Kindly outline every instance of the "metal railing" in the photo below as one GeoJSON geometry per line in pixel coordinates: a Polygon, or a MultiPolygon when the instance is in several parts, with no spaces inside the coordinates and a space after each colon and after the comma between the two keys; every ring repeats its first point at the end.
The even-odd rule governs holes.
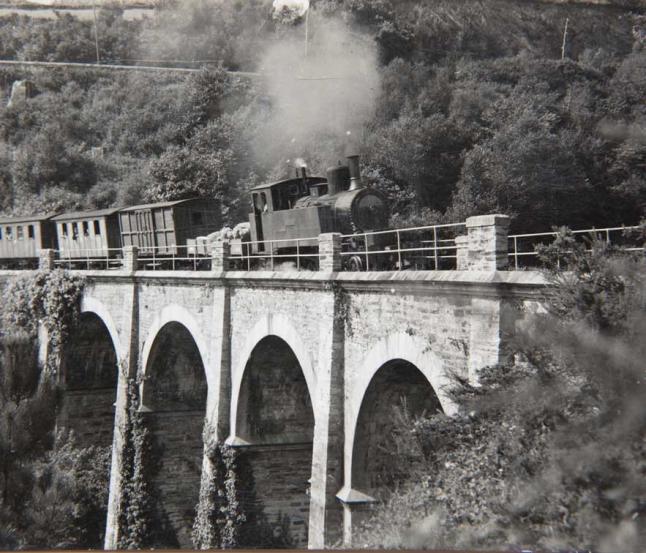
{"type": "MultiPolygon", "coordinates": [[[[508,255],[513,262],[512,269],[519,269],[527,267],[536,267],[538,263],[537,247],[541,245],[549,245],[560,232],[552,231],[550,232],[508,235],[508,255]]],[[[644,251],[644,246],[631,245],[630,238],[625,232],[637,230],[639,226],[621,226],[619,227],[581,229],[569,231],[576,237],[593,237],[620,248],[624,251],[644,251]]]]}
{"type": "Polygon", "coordinates": [[[317,270],[319,258],[318,243],[318,237],[267,240],[232,243],[228,259],[233,270],[257,270],[262,269],[274,271],[278,269],[317,270]]]}
{"type": "Polygon", "coordinates": [[[211,256],[197,255],[195,246],[177,245],[171,246],[155,246],[139,247],[137,257],[136,270],[173,270],[207,271],[211,269],[211,256]]]}
{"type": "Polygon", "coordinates": [[[342,236],[343,248],[341,255],[345,259],[343,266],[350,270],[425,270],[456,269],[456,264],[458,247],[455,241],[457,235],[466,228],[466,223],[453,223],[360,233],[342,236]]]}
{"type": "Polygon", "coordinates": [[[121,248],[92,248],[94,249],[64,250],[55,250],[56,258],[54,261],[55,266],[71,270],[112,269],[120,269],[123,265],[123,256],[121,248]]]}

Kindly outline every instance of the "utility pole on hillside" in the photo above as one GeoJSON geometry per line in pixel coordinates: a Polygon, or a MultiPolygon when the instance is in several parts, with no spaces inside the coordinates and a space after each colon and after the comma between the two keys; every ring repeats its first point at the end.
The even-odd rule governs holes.
{"type": "Polygon", "coordinates": [[[96,0],[94,0],[93,3],[93,7],[94,29],[95,38],[96,58],[96,63],[99,64],[100,62],[99,48],[98,37],[97,16],[96,13],[96,0]]]}
{"type": "Polygon", "coordinates": [[[566,56],[569,57],[568,33],[568,30],[569,18],[566,18],[565,26],[564,28],[562,45],[561,52],[561,60],[564,60],[566,56]]]}

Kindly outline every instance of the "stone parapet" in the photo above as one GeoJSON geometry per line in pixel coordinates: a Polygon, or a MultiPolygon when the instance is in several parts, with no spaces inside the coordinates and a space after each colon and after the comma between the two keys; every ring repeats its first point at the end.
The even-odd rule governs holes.
{"type": "Polygon", "coordinates": [[[218,240],[211,244],[211,271],[217,273],[228,271],[230,267],[229,263],[230,251],[230,244],[228,241],[218,240]]]}
{"type": "Polygon", "coordinates": [[[341,246],[341,233],[325,233],[319,235],[319,270],[326,272],[336,272],[340,271],[342,267],[341,246]]]}
{"type": "Polygon", "coordinates": [[[123,270],[128,273],[133,273],[137,270],[138,260],[138,248],[135,246],[123,246],[123,270]]]}
{"type": "Polygon", "coordinates": [[[509,216],[498,214],[471,217],[466,220],[467,235],[456,237],[457,255],[457,269],[473,271],[494,271],[508,269],[508,232],[510,220],[509,216]]]}
{"type": "Polygon", "coordinates": [[[39,269],[44,270],[53,270],[55,267],[55,262],[56,254],[55,250],[51,249],[41,249],[39,253],[39,269]]]}

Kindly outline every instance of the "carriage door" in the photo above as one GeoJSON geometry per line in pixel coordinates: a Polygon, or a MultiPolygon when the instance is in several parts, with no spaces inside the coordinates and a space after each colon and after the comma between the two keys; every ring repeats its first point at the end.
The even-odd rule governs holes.
{"type": "Polygon", "coordinates": [[[136,212],[137,221],[137,227],[139,230],[139,247],[144,250],[148,250],[147,253],[151,253],[155,245],[154,228],[154,224],[151,210],[141,210],[136,212]]]}

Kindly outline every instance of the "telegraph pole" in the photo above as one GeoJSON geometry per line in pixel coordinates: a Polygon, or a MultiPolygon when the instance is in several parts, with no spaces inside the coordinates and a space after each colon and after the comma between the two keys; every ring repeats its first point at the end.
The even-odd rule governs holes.
{"type": "Polygon", "coordinates": [[[93,3],[93,7],[94,29],[95,38],[96,58],[96,63],[99,64],[100,62],[99,48],[98,37],[97,16],[96,13],[96,0],[94,0],[93,3]]]}

